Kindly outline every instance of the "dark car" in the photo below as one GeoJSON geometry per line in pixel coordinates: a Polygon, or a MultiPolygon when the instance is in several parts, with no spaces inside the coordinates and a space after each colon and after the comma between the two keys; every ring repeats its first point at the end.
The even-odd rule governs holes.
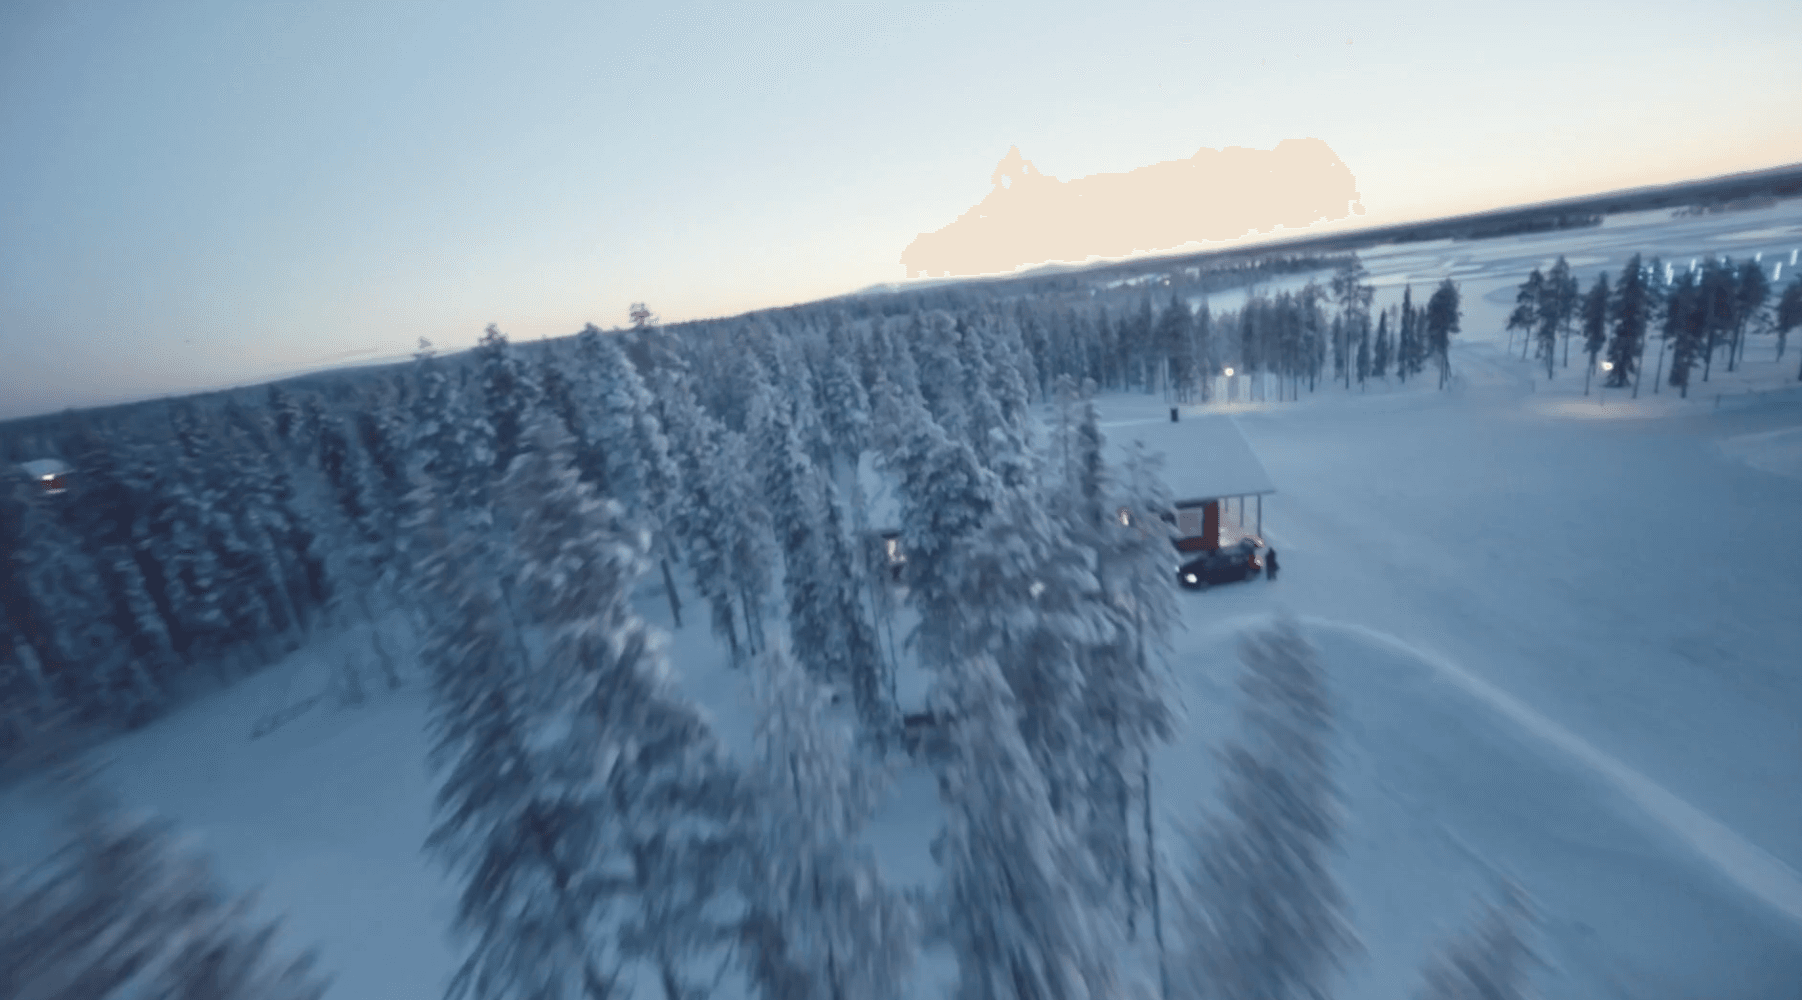
{"type": "Polygon", "coordinates": [[[1263,563],[1256,540],[1246,538],[1231,546],[1203,553],[1178,568],[1178,583],[1187,589],[1202,589],[1215,584],[1242,581],[1254,578],[1262,571],[1263,563]]]}

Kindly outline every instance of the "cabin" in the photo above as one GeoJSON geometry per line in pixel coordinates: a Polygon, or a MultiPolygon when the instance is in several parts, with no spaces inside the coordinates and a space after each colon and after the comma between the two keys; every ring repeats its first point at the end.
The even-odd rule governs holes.
{"type": "MultiPolygon", "coordinates": [[[[1262,543],[1263,498],[1276,492],[1272,479],[1231,416],[1212,414],[1186,419],[1103,422],[1101,428],[1106,440],[1106,461],[1116,472],[1124,465],[1131,442],[1141,442],[1148,453],[1164,455],[1162,475],[1171,490],[1174,509],[1157,513],[1176,527],[1175,547],[1185,553],[1208,551],[1231,546],[1246,538],[1262,543]]],[[[886,559],[892,578],[898,580],[907,557],[900,544],[900,504],[894,480],[874,467],[872,455],[865,453],[858,468],[858,486],[865,499],[860,528],[886,559]]],[[[1121,511],[1122,520],[1130,520],[1131,512],[1121,511]]]]}
{"type": "Polygon", "coordinates": [[[1158,513],[1176,526],[1175,548],[1184,553],[1216,550],[1249,538],[1261,544],[1263,497],[1277,492],[1272,480],[1232,417],[1214,414],[1181,421],[1175,409],[1170,420],[1151,420],[1101,426],[1107,441],[1107,462],[1118,469],[1124,462],[1132,442],[1142,443],[1147,453],[1164,455],[1162,474],[1171,489],[1174,510],[1158,513]]]}
{"type": "Polygon", "coordinates": [[[31,480],[39,484],[45,493],[53,495],[66,492],[68,476],[74,471],[65,463],[56,459],[39,459],[21,463],[20,467],[31,480]]]}
{"type": "Polygon", "coordinates": [[[861,456],[857,472],[859,488],[864,500],[860,524],[866,535],[879,550],[889,570],[891,579],[899,579],[906,558],[900,547],[900,503],[896,490],[897,485],[892,477],[876,469],[874,462],[874,453],[867,451],[861,456]]]}

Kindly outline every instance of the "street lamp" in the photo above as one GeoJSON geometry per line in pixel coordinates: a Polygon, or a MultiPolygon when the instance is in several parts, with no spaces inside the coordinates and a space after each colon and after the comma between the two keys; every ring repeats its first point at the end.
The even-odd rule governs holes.
{"type": "Polygon", "coordinates": [[[1229,378],[1233,376],[1234,372],[1234,368],[1228,367],[1224,369],[1224,375],[1229,378]]]}

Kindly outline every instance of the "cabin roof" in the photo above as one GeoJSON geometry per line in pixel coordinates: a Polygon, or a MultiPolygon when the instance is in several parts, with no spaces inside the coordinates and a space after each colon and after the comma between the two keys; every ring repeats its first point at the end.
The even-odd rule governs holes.
{"type": "Polygon", "coordinates": [[[1220,498],[1275,493],[1277,488],[1234,419],[1225,415],[1211,414],[1183,418],[1180,422],[1152,419],[1101,423],[1101,430],[1105,438],[1107,462],[1117,468],[1123,463],[1131,442],[1142,442],[1147,452],[1164,455],[1162,474],[1171,489],[1172,499],[1181,507],[1220,498]]]}
{"type": "Polygon", "coordinates": [[[57,459],[50,458],[27,461],[19,464],[32,479],[42,479],[69,474],[72,470],[67,464],[57,459]]]}

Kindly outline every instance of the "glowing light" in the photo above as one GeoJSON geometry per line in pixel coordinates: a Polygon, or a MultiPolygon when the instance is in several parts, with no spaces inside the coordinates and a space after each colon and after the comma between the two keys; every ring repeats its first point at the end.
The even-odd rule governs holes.
{"type": "Polygon", "coordinates": [[[1120,523],[1124,526],[1131,526],[1131,515],[1128,508],[1122,507],[1118,512],[1118,516],[1120,523]]]}
{"type": "Polygon", "coordinates": [[[1604,371],[1611,371],[1613,366],[1611,362],[1607,361],[1603,361],[1601,366],[1604,371]]]}
{"type": "Polygon", "coordinates": [[[1185,574],[1185,582],[1192,584],[1198,582],[1198,578],[1196,574],[1191,573],[1189,574],[1185,574]]]}
{"type": "Polygon", "coordinates": [[[1227,377],[1232,377],[1234,373],[1234,369],[1230,367],[1224,368],[1224,375],[1227,377]]]}

